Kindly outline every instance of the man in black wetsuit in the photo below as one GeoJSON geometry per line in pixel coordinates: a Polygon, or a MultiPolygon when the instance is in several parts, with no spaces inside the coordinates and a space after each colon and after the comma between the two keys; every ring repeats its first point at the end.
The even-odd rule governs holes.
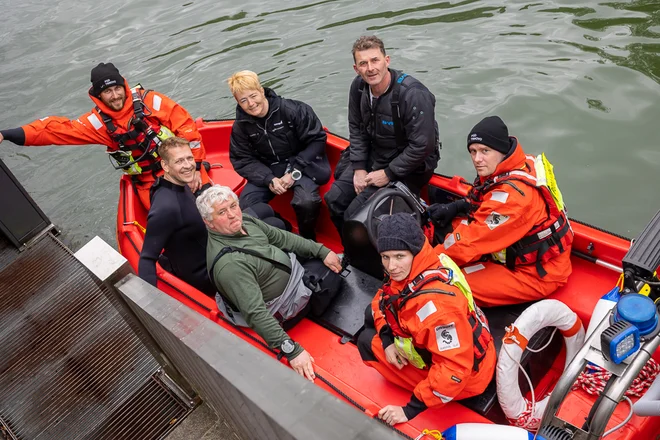
{"type": "MultiPolygon", "coordinates": [[[[216,289],[208,278],[206,263],[207,229],[196,207],[195,198],[188,185],[192,180],[195,173],[195,162],[188,140],[174,136],[163,141],[158,149],[164,173],[152,186],[150,196],[151,206],[147,219],[147,228],[138,267],[139,276],[152,285],[157,286],[156,261],[160,262],[163,268],[207,295],[215,297],[216,289]]],[[[284,221],[276,217],[271,207],[264,203],[259,203],[247,208],[245,212],[276,228],[285,229],[284,221]]]]}
{"type": "Polygon", "coordinates": [[[177,137],[171,137],[162,142],[158,149],[164,173],[154,184],[150,191],[151,205],[147,219],[147,228],[138,268],[139,276],[154,286],[157,284],[156,264],[162,251],[169,263],[168,270],[178,277],[207,295],[214,296],[216,290],[208,278],[206,264],[207,229],[195,205],[195,198],[188,185],[194,178],[196,165],[188,140],[177,137]]]}

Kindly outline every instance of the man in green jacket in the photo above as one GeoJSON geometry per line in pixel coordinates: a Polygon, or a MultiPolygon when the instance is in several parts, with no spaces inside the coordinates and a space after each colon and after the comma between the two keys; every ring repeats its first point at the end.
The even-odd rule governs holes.
{"type": "MultiPolygon", "coordinates": [[[[330,269],[324,277],[327,285],[338,286],[341,263],[337,255],[323,245],[288,232],[272,227],[257,219],[242,213],[235,193],[228,187],[214,185],[197,198],[197,207],[209,231],[207,250],[207,264],[211,277],[219,291],[216,300],[221,311],[226,309],[225,299],[240,315],[237,319],[230,310],[227,315],[238,325],[247,325],[266,341],[271,348],[278,349],[286,357],[294,370],[312,382],[314,378],[313,359],[306,350],[287,335],[281,324],[310,309],[320,312],[329,302],[328,295],[313,293],[303,280],[305,270],[295,256],[305,259],[319,259],[330,269]]],[[[329,295],[334,296],[336,290],[329,295]]]]}

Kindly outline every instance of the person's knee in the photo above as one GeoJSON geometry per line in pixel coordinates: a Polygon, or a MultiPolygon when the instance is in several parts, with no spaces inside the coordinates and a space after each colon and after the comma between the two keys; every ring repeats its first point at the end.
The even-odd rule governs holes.
{"type": "Polygon", "coordinates": [[[274,217],[275,213],[272,207],[266,203],[260,202],[258,203],[254,203],[247,207],[241,209],[245,209],[245,212],[258,218],[263,220],[269,217],[274,217]]]}
{"type": "Polygon", "coordinates": [[[326,193],[323,198],[326,204],[329,208],[334,205],[337,198],[337,191],[336,184],[333,184],[329,190],[326,193]]]}
{"type": "Polygon", "coordinates": [[[268,203],[269,200],[272,199],[273,195],[268,189],[258,187],[249,183],[248,183],[241,193],[239,197],[239,205],[241,209],[245,209],[254,205],[262,203],[268,203]]]}
{"type": "Polygon", "coordinates": [[[331,188],[325,195],[324,199],[327,206],[331,214],[335,216],[341,216],[345,211],[355,197],[355,194],[349,194],[339,185],[335,183],[331,188]]]}
{"type": "Polygon", "coordinates": [[[291,205],[295,211],[309,215],[313,214],[318,212],[321,204],[321,200],[319,196],[318,200],[312,199],[311,198],[305,199],[296,200],[292,201],[291,205]]]}
{"type": "Polygon", "coordinates": [[[375,329],[371,328],[364,328],[359,335],[357,341],[357,345],[360,356],[363,361],[377,361],[377,359],[373,352],[372,345],[373,340],[376,335],[375,329]]]}
{"type": "Polygon", "coordinates": [[[365,309],[364,324],[365,328],[370,328],[374,329],[375,327],[375,323],[371,304],[369,304],[365,309]]]}

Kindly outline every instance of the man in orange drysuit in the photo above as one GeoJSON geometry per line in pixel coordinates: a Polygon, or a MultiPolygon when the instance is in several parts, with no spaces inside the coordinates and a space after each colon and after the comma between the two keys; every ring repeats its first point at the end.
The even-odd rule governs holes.
{"type": "Polygon", "coordinates": [[[17,128],[0,131],[0,143],[5,139],[19,145],[33,146],[101,144],[107,146],[115,167],[132,176],[139,198],[148,211],[150,205],[149,190],[156,178],[163,174],[156,148],[160,141],[170,136],[179,136],[189,141],[197,166],[195,178],[189,185],[194,193],[210,182],[202,161],[206,158],[201,136],[190,114],[181,106],[163,94],[137,87],[131,90],[126,81],[112,63],[101,63],[91,70],[91,86],[88,93],[95,105],[94,109],[74,120],[57,116],[49,116],[17,128]]]}
{"type": "Polygon", "coordinates": [[[482,393],[492,379],[496,361],[496,353],[486,319],[475,305],[458,267],[443,255],[441,260],[430,245],[416,221],[409,214],[399,213],[384,218],[378,228],[377,247],[389,278],[365,312],[365,327],[358,337],[358,349],[365,364],[376,369],[388,380],[414,392],[406,406],[387,405],[379,411],[378,416],[390,425],[408,421],[429,407],[438,407],[450,401],[467,398],[482,393]],[[455,269],[447,269],[446,265],[453,265],[455,269]]]}
{"type": "Polygon", "coordinates": [[[544,298],[565,284],[571,272],[570,252],[573,233],[561,202],[556,202],[548,186],[539,184],[552,172],[544,167],[539,168],[540,160],[526,155],[516,138],[509,136],[507,127],[498,116],[490,116],[479,122],[471,131],[467,140],[468,149],[478,175],[467,197],[448,204],[434,204],[429,209],[432,220],[439,227],[454,226],[453,231],[446,235],[442,244],[436,246],[436,252],[446,254],[462,267],[477,303],[482,306],[495,306],[526,302],[544,298]]]}

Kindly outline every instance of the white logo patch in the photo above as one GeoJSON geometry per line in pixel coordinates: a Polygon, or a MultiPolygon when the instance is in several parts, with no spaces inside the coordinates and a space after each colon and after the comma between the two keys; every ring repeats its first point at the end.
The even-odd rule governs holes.
{"type": "Polygon", "coordinates": [[[501,191],[493,191],[491,194],[491,200],[496,201],[502,203],[506,203],[509,194],[507,192],[501,191]]]}
{"type": "Polygon", "coordinates": [[[453,322],[447,325],[435,327],[435,332],[438,349],[440,352],[452,349],[459,348],[460,344],[455,326],[453,322]]]}
{"type": "Polygon", "coordinates": [[[432,314],[436,312],[437,310],[436,306],[435,305],[432,301],[428,301],[424,306],[417,311],[417,315],[420,321],[420,323],[422,322],[432,314]]]}
{"type": "Polygon", "coordinates": [[[488,215],[488,216],[485,221],[486,225],[492,230],[508,221],[509,217],[510,216],[502,215],[494,211],[488,215]]]}

